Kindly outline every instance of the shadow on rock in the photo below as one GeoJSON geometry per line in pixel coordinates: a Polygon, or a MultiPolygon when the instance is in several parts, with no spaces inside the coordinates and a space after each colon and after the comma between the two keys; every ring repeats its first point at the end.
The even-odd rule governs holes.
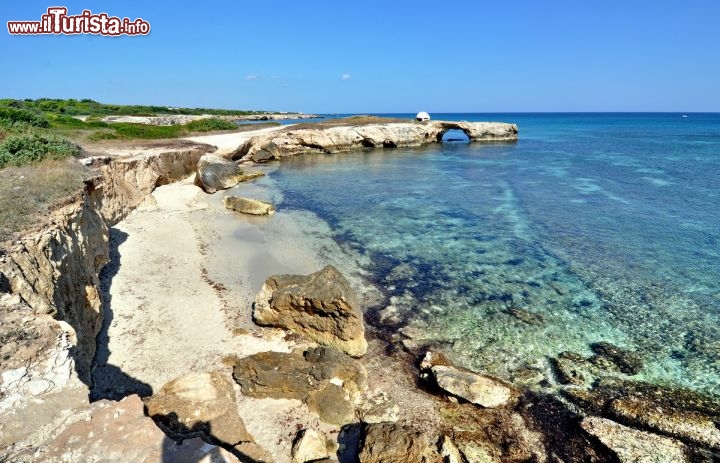
{"type": "Polygon", "coordinates": [[[162,447],[162,463],[197,463],[201,462],[216,463],[227,463],[239,461],[243,463],[263,463],[272,461],[264,451],[254,443],[244,443],[234,446],[226,442],[221,441],[214,436],[211,424],[207,422],[197,422],[190,428],[179,423],[178,417],[171,414],[161,417],[153,417],[158,425],[166,434],[162,447]],[[172,429],[162,423],[173,422],[172,429]]]}
{"type": "Polygon", "coordinates": [[[567,405],[558,399],[549,395],[528,392],[523,398],[521,404],[518,408],[525,419],[531,427],[540,431],[543,435],[544,444],[548,455],[554,455],[561,461],[577,461],[619,463],[617,457],[595,438],[589,435],[581,428],[580,424],[582,417],[569,409],[567,405]]]}
{"type": "Polygon", "coordinates": [[[353,423],[342,427],[338,436],[338,440],[339,448],[337,452],[337,457],[340,463],[359,463],[360,443],[363,432],[363,427],[362,423],[353,423]]]}
{"type": "Polygon", "coordinates": [[[121,257],[119,249],[120,245],[126,241],[128,236],[125,232],[112,228],[110,232],[110,241],[109,262],[103,269],[100,275],[104,321],[100,332],[97,337],[97,347],[91,375],[92,379],[90,398],[93,402],[101,399],[120,400],[130,395],[136,394],[143,398],[152,395],[153,391],[151,386],[127,374],[118,367],[108,363],[111,353],[109,349],[109,329],[114,318],[114,314],[112,306],[112,297],[110,293],[112,282],[121,267],[121,257]]]}

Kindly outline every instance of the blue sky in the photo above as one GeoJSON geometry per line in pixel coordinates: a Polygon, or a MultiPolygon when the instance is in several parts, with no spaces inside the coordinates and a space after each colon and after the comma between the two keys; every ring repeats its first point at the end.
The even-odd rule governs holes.
{"type": "Polygon", "coordinates": [[[720,111],[720,3],[716,0],[656,1],[582,0],[517,0],[510,2],[460,0],[446,5],[437,1],[218,1],[192,2],[192,6],[160,0],[104,2],[90,0],[47,3],[34,0],[3,0],[0,7],[3,29],[0,34],[0,97],[31,98],[45,97],[92,98],[103,102],[342,113],[395,112],[631,111],[720,111]],[[9,36],[5,23],[10,20],[38,20],[48,7],[60,4],[76,15],[86,9],[115,16],[146,19],[152,26],[151,34],[143,37],[59,36],[9,36]]]}

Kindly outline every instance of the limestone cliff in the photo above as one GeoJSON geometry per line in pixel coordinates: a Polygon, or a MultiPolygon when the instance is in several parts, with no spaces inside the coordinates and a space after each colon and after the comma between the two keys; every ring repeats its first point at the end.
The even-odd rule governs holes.
{"type": "Polygon", "coordinates": [[[108,228],[123,218],[159,185],[179,180],[193,173],[198,159],[211,148],[202,144],[184,150],[115,160],[102,168],[100,177],[86,182],[85,188],[63,206],[57,208],[51,213],[46,227],[17,241],[0,260],[0,274],[12,292],[19,295],[36,313],[51,314],[55,319],[65,321],[74,331],[70,336],[77,340],[72,350],[78,373],[83,380],[89,380],[89,370],[95,351],[95,338],[102,324],[102,310],[98,275],[108,260],[108,228]]]}
{"type": "Polygon", "coordinates": [[[382,148],[413,147],[441,141],[444,134],[450,130],[462,130],[472,142],[503,141],[512,141],[518,138],[518,127],[513,124],[490,122],[467,122],[434,121],[422,123],[403,122],[351,125],[341,125],[312,128],[289,129],[282,131],[276,131],[250,138],[234,153],[233,158],[258,162],[263,162],[304,153],[334,153],[365,148],[382,148]]]}

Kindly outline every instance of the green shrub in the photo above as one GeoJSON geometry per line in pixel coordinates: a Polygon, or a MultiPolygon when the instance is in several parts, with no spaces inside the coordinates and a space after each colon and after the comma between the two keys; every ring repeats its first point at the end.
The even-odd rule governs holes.
{"type": "Polygon", "coordinates": [[[84,121],[71,116],[59,115],[49,115],[49,120],[52,128],[73,129],[107,128],[108,124],[104,122],[96,120],[90,120],[84,121]]]}
{"type": "Polygon", "coordinates": [[[224,130],[234,130],[238,128],[237,124],[233,122],[217,118],[206,118],[192,121],[185,125],[186,129],[192,132],[206,132],[224,130]]]}
{"type": "Polygon", "coordinates": [[[42,115],[30,110],[8,106],[0,107],[0,124],[10,127],[28,126],[45,128],[49,127],[49,121],[42,115]]]}
{"type": "Polygon", "coordinates": [[[10,136],[4,139],[0,145],[0,168],[10,165],[17,166],[34,163],[47,159],[51,159],[56,160],[72,156],[76,156],[80,154],[80,148],[76,145],[64,138],[55,135],[47,134],[36,134],[27,134],[10,136]]]}

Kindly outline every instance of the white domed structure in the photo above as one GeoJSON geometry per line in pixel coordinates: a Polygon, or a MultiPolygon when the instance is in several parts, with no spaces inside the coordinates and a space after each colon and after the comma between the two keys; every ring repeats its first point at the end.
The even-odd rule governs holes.
{"type": "Polygon", "coordinates": [[[419,122],[423,122],[431,120],[430,119],[430,115],[426,112],[419,112],[416,116],[416,120],[419,122]]]}

